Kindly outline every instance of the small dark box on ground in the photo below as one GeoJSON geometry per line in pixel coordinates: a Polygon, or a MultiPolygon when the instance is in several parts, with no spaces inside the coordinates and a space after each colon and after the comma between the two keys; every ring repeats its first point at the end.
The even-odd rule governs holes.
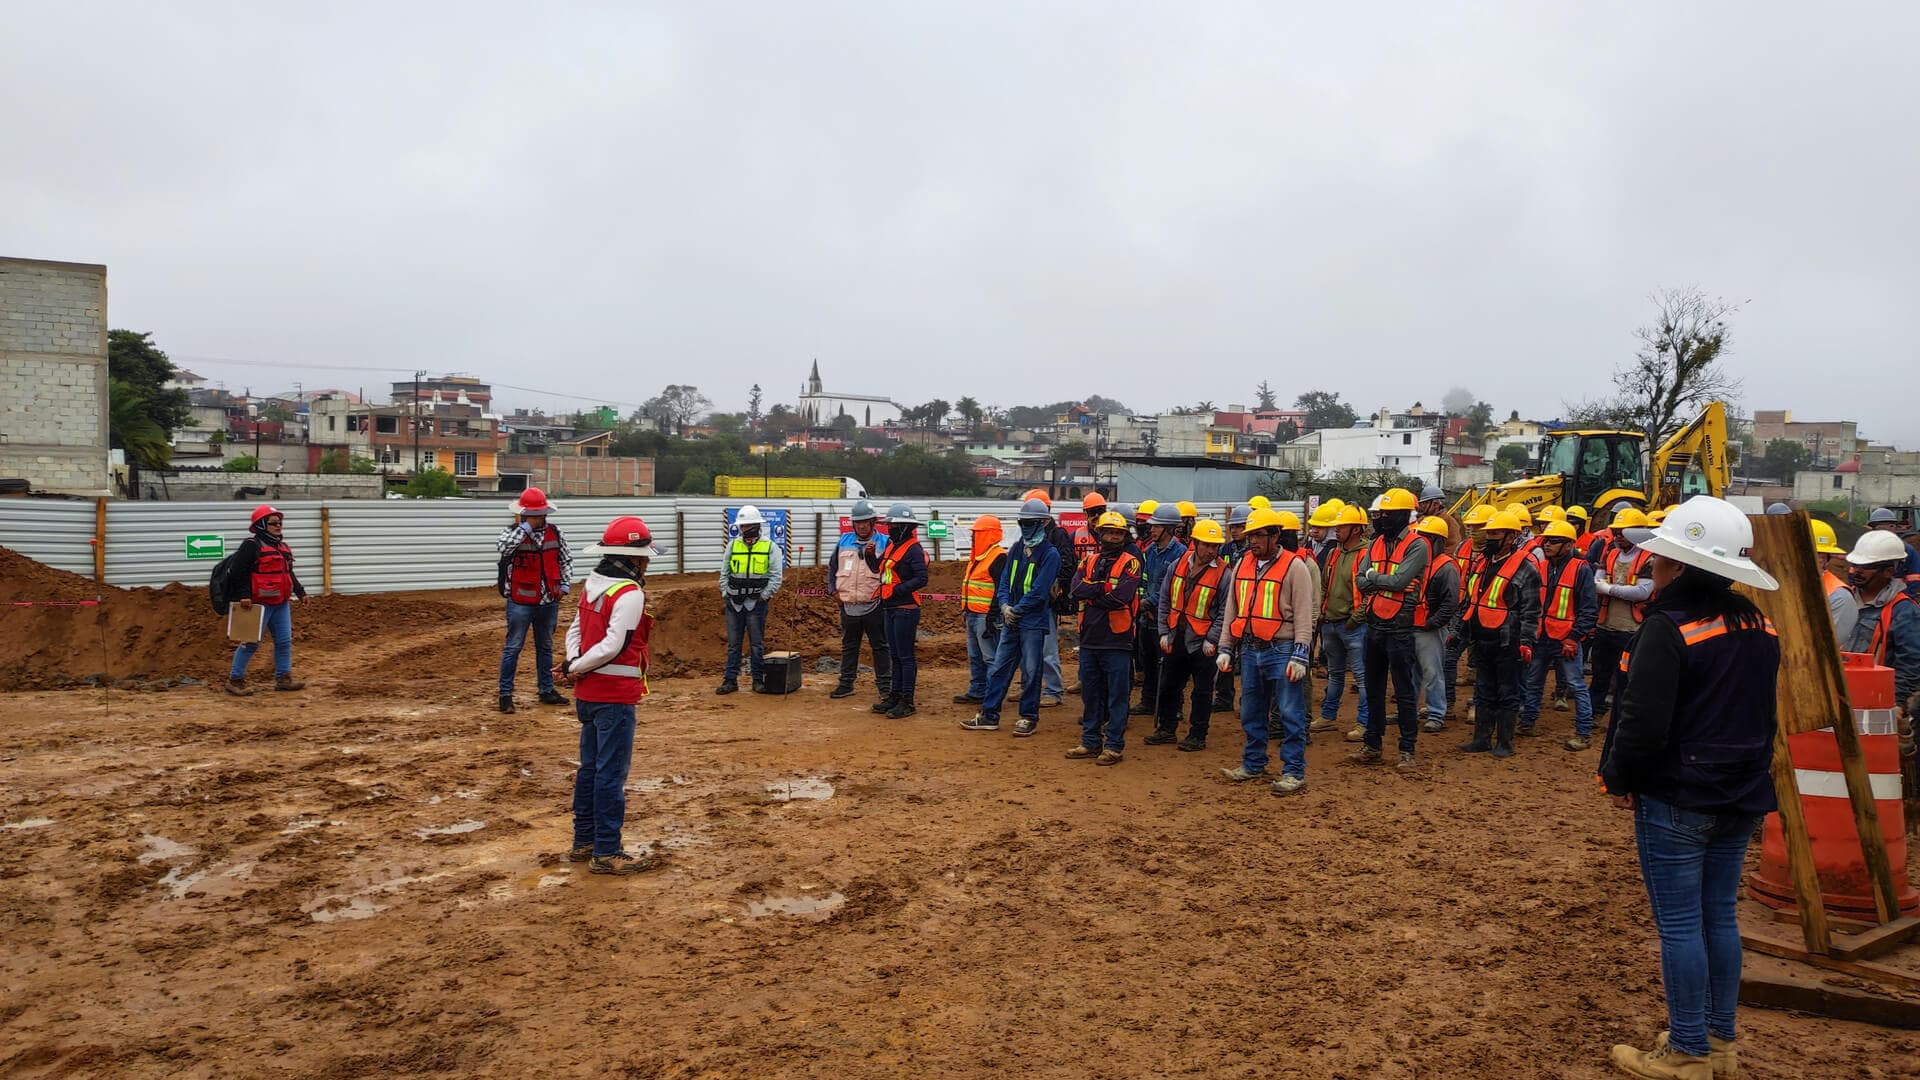
{"type": "Polygon", "coordinates": [[[768,652],[763,657],[766,692],[774,694],[786,694],[798,691],[802,684],[802,657],[795,652],[768,652]]]}

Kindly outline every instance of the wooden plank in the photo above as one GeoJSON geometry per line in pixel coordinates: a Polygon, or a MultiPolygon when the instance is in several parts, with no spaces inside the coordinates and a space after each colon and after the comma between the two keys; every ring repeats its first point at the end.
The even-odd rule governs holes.
{"type": "Polygon", "coordinates": [[[1789,874],[1795,890],[1798,914],[1806,949],[1825,955],[1830,949],[1830,935],[1802,805],[1783,727],[1779,724],[1774,731],[1771,770],[1786,845],[1789,874]]]}
{"type": "Polygon", "coordinates": [[[323,505],[320,510],[323,595],[332,596],[332,581],[330,527],[330,508],[323,505]]]}
{"type": "Polygon", "coordinates": [[[1845,935],[1832,939],[1831,955],[1839,959],[1861,961],[1883,955],[1910,941],[1920,938],[1920,918],[1903,917],[1857,934],[1845,935]]]}
{"type": "Polygon", "coordinates": [[[1910,1029],[1920,1028],[1920,1000],[1881,996],[1856,988],[1836,986],[1803,972],[1783,969],[1743,972],[1739,1000],[1744,1006],[1797,1011],[1843,1020],[1867,1023],[1889,1028],[1910,1029]]]}
{"type": "Polygon", "coordinates": [[[1749,950],[1766,955],[1797,961],[1816,967],[1842,973],[1908,991],[1920,991],[1920,978],[1879,965],[1860,961],[1837,959],[1823,951],[1817,952],[1806,949],[1793,942],[1754,930],[1743,930],[1742,943],[1749,950]]]}
{"type": "Polygon", "coordinates": [[[107,500],[103,497],[96,499],[96,510],[93,546],[94,579],[96,584],[105,585],[106,564],[107,508],[107,500]]]}

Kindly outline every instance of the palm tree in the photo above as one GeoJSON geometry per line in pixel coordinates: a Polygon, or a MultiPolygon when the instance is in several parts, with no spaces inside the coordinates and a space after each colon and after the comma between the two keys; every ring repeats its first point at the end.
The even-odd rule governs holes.
{"type": "Polygon", "coordinates": [[[984,412],[977,400],[970,396],[964,396],[955,404],[955,410],[967,421],[970,431],[976,430],[984,412]]]}
{"type": "Polygon", "coordinates": [[[130,464],[148,468],[163,468],[170,463],[172,450],[168,433],[149,413],[146,400],[132,384],[117,378],[109,378],[109,408],[111,445],[124,449],[130,464]]]}
{"type": "Polygon", "coordinates": [[[1200,400],[1192,410],[1197,413],[1211,413],[1215,411],[1215,403],[1209,400],[1200,400]]]}

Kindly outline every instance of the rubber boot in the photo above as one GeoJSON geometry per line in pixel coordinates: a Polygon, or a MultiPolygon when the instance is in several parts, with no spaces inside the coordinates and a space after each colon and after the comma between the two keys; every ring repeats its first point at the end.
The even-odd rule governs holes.
{"type": "Polygon", "coordinates": [[[1507,758],[1513,755],[1513,740],[1518,717],[1517,710],[1500,710],[1496,718],[1495,744],[1490,754],[1496,758],[1507,758]]]}
{"type": "Polygon", "coordinates": [[[1469,741],[1457,745],[1456,749],[1461,752],[1474,753],[1489,752],[1492,748],[1494,724],[1491,719],[1475,716],[1473,734],[1469,741]]]}

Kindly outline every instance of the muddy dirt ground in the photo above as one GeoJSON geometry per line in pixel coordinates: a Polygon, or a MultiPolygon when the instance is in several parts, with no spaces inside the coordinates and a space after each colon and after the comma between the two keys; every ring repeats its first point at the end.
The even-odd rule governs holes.
{"type": "MultiPolygon", "coordinates": [[[[714,698],[705,578],[655,582],[658,603],[687,605],[671,621],[675,670],[642,707],[628,802],[628,846],[663,851],[665,868],[634,879],[594,877],[563,861],[577,728],[570,709],[533,707],[530,649],[515,716],[492,711],[500,602],[486,592],[325,599],[295,613],[306,692],[231,699],[212,689],[223,647],[204,600],[187,592],[177,626],[154,627],[178,660],[101,666],[16,640],[2,656],[14,682],[0,709],[0,1075],[18,1076],[620,1075],[642,1077],[821,1076],[1608,1077],[1611,1042],[1648,1039],[1664,1025],[1656,949],[1625,816],[1593,793],[1590,757],[1559,750],[1569,717],[1554,713],[1510,762],[1450,753],[1459,731],[1424,738],[1418,774],[1345,766],[1338,733],[1315,737],[1306,794],[1286,800],[1218,778],[1240,748],[1230,717],[1199,755],[1143,746],[1132,729],[1125,763],[1105,769],[1061,757],[1075,741],[1077,709],[1049,709],[1035,739],[960,732],[958,635],[944,623],[926,644],[919,717],[890,722],[867,711],[868,696],[829,701],[832,677],[812,674],[796,696],[714,698]]],[[[1749,1077],[1920,1077],[1920,1034],[1743,1009],[1742,1062],[1749,1077]]],[[[124,595],[108,607],[31,615],[35,640],[94,641],[105,618],[138,621],[151,596],[124,595]]],[[[819,628],[795,615],[769,638],[819,654],[819,628]]]]}

